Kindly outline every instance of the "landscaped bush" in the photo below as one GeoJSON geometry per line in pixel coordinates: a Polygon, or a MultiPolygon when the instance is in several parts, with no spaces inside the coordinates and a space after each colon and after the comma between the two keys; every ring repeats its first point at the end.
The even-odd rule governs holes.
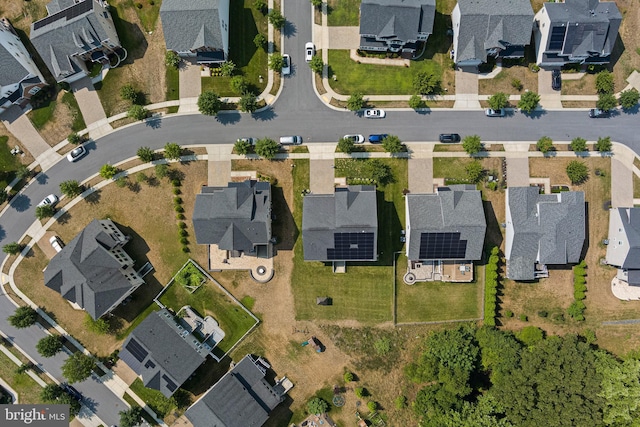
{"type": "Polygon", "coordinates": [[[399,409],[404,409],[407,405],[407,400],[406,396],[402,395],[400,396],[399,396],[394,400],[396,408],[399,409]]]}
{"type": "Polygon", "coordinates": [[[175,278],[176,283],[182,286],[189,287],[196,287],[200,286],[205,279],[205,277],[202,273],[196,266],[191,263],[187,263],[178,273],[175,278]]]}
{"type": "Polygon", "coordinates": [[[528,321],[528,316],[524,314],[522,314],[519,316],[520,320],[525,322],[528,321]]]}
{"type": "Polygon", "coordinates": [[[367,408],[368,408],[370,412],[373,412],[377,410],[378,406],[377,402],[373,401],[369,401],[367,404],[367,408]]]}
{"type": "Polygon", "coordinates": [[[484,324],[490,326],[495,326],[495,320],[497,308],[497,297],[498,277],[499,251],[498,247],[493,247],[487,264],[485,268],[485,299],[484,320],[484,324]]]}
{"type": "Polygon", "coordinates": [[[586,298],[585,291],[586,293],[586,264],[584,260],[581,263],[573,267],[574,281],[574,301],[567,310],[567,313],[576,320],[580,321],[584,321],[584,311],[586,307],[582,300],[586,298]]]}
{"type": "Polygon", "coordinates": [[[186,237],[188,234],[188,232],[184,229],[179,229],[178,233],[180,237],[186,237]]]}
{"type": "Polygon", "coordinates": [[[184,221],[180,221],[178,224],[179,229],[185,229],[187,226],[185,222],[184,221]]]}
{"type": "Polygon", "coordinates": [[[183,213],[184,212],[184,208],[180,205],[176,205],[174,208],[175,212],[179,213],[183,213]]]}
{"type": "Polygon", "coordinates": [[[183,213],[179,213],[176,215],[176,219],[180,220],[184,220],[185,219],[185,215],[183,213]]]}
{"type": "Polygon", "coordinates": [[[187,237],[185,236],[184,236],[180,238],[180,242],[183,246],[188,245],[189,242],[187,237]]]}
{"type": "Polygon", "coordinates": [[[353,373],[349,371],[345,372],[345,373],[343,377],[346,384],[353,381],[354,377],[353,373]]]}
{"type": "Polygon", "coordinates": [[[506,311],[505,309],[504,316],[508,318],[512,318],[514,315],[513,311],[512,311],[508,309],[506,311]]]}
{"type": "Polygon", "coordinates": [[[182,193],[181,192],[180,188],[176,187],[174,187],[172,191],[174,195],[178,195],[182,193]]]}
{"type": "Polygon", "coordinates": [[[174,197],[174,204],[177,205],[181,205],[183,202],[182,198],[180,197],[174,197]]]}
{"type": "Polygon", "coordinates": [[[541,311],[537,311],[539,312],[537,313],[539,317],[544,318],[548,317],[548,312],[544,310],[539,310],[541,311]]]}

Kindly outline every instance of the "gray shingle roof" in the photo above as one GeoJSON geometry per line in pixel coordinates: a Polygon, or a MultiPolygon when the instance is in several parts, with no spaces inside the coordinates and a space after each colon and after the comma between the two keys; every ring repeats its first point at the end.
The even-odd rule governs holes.
{"type": "Polygon", "coordinates": [[[181,336],[178,326],[170,312],[164,309],[148,315],[131,333],[123,344],[119,357],[139,375],[141,375],[145,386],[161,391],[165,396],[170,397],[206,359],[206,352],[196,350],[192,335],[181,336]],[[142,346],[143,352],[135,350],[142,346]],[[129,344],[134,341],[133,345],[129,344]]]}
{"type": "Polygon", "coordinates": [[[374,233],[374,248],[372,261],[377,259],[377,203],[375,186],[347,186],[349,187],[336,188],[334,194],[311,194],[304,197],[303,204],[303,224],[302,235],[305,260],[328,261],[327,250],[334,247],[334,233],[374,233]]]}
{"type": "Polygon", "coordinates": [[[283,400],[283,396],[276,392],[266,379],[264,370],[259,368],[251,355],[247,355],[228,372],[184,413],[194,427],[260,427],[267,421],[269,413],[283,400]]]}
{"type": "Polygon", "coordinates": [[[534,14],[530,2],[526,0],[459,0],[458,5],[460,12],[460,26],[453,31],[457,31],[456,62],[475,60],[486,62],[487,56],[487,49],[496,48],[504,49],[511,45],[525,46],[530,43],[534,14]]]}
{"type": "Polygon", "coordinates": [[[409,40],[417,40],[418,33],[432,33],[435,11],[435,0],[363,0],[360,7],[360,34],[370,34],[389,39],[396,39],[405,42],[409,40]]]}
{"type": "Polygon", "coordinates": [[[406,194],[406,208],[407,223],[410,227],[407,232],[407,255],[410,260],[420,260],[420,252],[421,234],[426,233],[451,232],[460,232],[460,239],[467,241],[465,260],[481,260],[486,227],[486,222],[482,202],[481,193],[473,186],[456,185],[448,187],[439,188],[437,193],[431,194],[406,194]]]}
{"type": "Polygon", "coordinates": [[[161,5],[160,12],[166,46],[168,50],[173,50],[177,52],[184,52],[202,49],[224,49],[220,24],[221,18],[228,24],[229,18],[220,16],[220,0],[164,0],[161,5]]]}
{"type": "Polygon", "coordinates": [[[620,268],[636,270],[640,269],[640,208],[619,208],[610,210],[609,229],[608,235],[609,243],[607,246],[606,259],[608,264],[613,265],[620,268]]]}
{"type": "Polygon", "coordinates": [[[108,251],[117,246],[119,242],[106,233],[100,222],[113,223],[109,220],[93,220],[72,240],[58,253],[51,260],[44,273],[44,281],[46,286],[61,294],[64,298],[77,304],[89,313],[95,320],[105,314],[107,310],[130,290],[133,285],[124,275],[119,262],[108,251]]]}
{"type": "Polygon", "coordinates": [[[31,73],[23,65],[8,49],[7,42],[22,44],[14,33],[8,21],[2,19],[0,22],[0,32],[11,33],[10,37],[14,40],[5,39],[4,37],[0,38],[0,64],[2,64],[0,71],[0,87],[4,86],[17,84],[27,77],[31,73]]]}
{"type": "MultiPolygon", "coordinates": [[[[59,81],[74,74],[85,70],[82,60],[77,55],[99,48],[108,40],[116,49],[120,44],[112,18],[108,11],[97,0],[85,0],[72,6],[61,10],[41,20],[35,22],[31,25],[30,40],[55,78],[59,81]]],[[[59,6],[67,6],[65,3],[59,6]]],[[[52,7],[52,11],[58,8],[52,7]]]]}
{"type": "Polygon", "coordinates": [[[533,280],[535,263],[556,265],[579,262],[585,237],[585,204],[583,192],[565,192],[547,195],[539,194],[538,187],[509,187],[507,191],[507,226],[506,239],[507,277],[514,280],[533,280]]]}
{"type": "Polygon", "coordinates": [[[227,187],[203,187],[201,194],[197,194],[193,216],[193,221],[197,244],[216,244],[220,249],[242,251],[246,253],[253,251],[255,246],[268,244],[271,237],[271,189],[269,183],[252,180],[241,182],[230,182],[227,187]]]}
{"type": "Polygon", "coordinates": [[[615,2],[600,2],[596,0],[566,0],[562,3],[545,3],[544,7],[551,22],[547,31],[554,27],[560,26],[567,27],[561,55],[586,56],[594,55],[606,57],[610,55],[613,50],[622,18],[615,2]]]}

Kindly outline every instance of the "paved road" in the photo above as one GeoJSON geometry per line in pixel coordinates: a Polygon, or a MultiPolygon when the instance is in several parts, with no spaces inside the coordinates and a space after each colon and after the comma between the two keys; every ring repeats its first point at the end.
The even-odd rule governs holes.
{"type": "MultiPolygon", "coordinates": [[[[487,118],[481,111],[438,111],[421,114],[411,111],[389,111],[384,120],[368,120],[354,113],[326,108],[317,98],[311,86],[312,74],[304,59],[304,42],[311,40],[311,15],[309,2],[300,1],[286,1],[285,14],[289,21],[285,30],[284,51],[292,56],[293,74],[283,80],[284,88],[281,96],[271,108],[254,116],[237,113],[222,114],[218,119],[197,115],[184,115],[165,118],[146,124],[139,124],[119,130],[88,145],[89,154],[77,163],[71,164],[64,159],[51,168],[14,200],[0,219],[0,246],[19,239],[33,222],[35,205],[49,193],[59,194],[59,182],[70,179],[83,180],[95,173],[105,163],[114,163],[135,155],[137,148],[141,146],[160,148],[167,142],[173,141],[184,145],[229,143],[246,136],[277,138],[282,135],[302,135],[306,143],[336,141],[345,134],[389,133],[398,135],[402,141],[434,141],[441,132],[456,132],[463,135],[478,134],[485,141],[534,141],[546,134],[555,140],[569,140],[577,136],[592,140],[602,136],[609,136],[640,153],[640,122],[636,114],[619,114],[609,119],[589,119],[586,112],[569,111],[538,113],[531,117],[518,113],[509,114],[506,118],[487,118]]],[[[41,359],[35,350],[35,343],[46,334],[37,328],[17,331],[7,324],[6,317],[13,312],[14,306],[5,298],[0,298],[0,330],[13,337],[15,342],[57,378],[61,379],[60,366],[65,357],[61,355],[51,359],[41,359]]],[[[107,425],[116,424],[118,411],[125,407],[124,403],[102,384],[91,379],[77,385],[78,390],[95,403],[95,411],[107,425]]]]}
{"type": "MultiPolygon", "coordinates": [[[[15,307],[3,293],[0,297],[0,329],[6,336],[34,359],[39,366],[61,382],[65,381],[62,375],[61,366],[68,356],[66,353],[62,352],[50,358],[44,358],[39,355],[36,349],[37,342],[47,334],[38,325],[19,330],[10,325],[7,320],[7,316],[15,311],[15,307]]],[[[85,405],[91,409],[106,425],[117,425],[119,421],[119,411],[128,409],[127,404],[114,394],[105,386],[94,378],[90,378],[80,383],[72,384],[85,398],[85,405]]]]}

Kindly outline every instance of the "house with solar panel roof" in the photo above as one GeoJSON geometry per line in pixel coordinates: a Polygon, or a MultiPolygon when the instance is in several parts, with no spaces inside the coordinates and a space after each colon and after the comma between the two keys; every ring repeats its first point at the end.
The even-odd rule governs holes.
{"type": "Polygon", "coordinates": [[[303,200],[303,220],[302,233],[304,257],[304,261],[313,261],[332,262],[335,272],[343,272],[347,261],[356,261],[361,262],[374,261],[378,260],[377,245],[378,230],[376,186],[356,185],[355,186],[337,187],[333,194],[307,194],[303,200]]]}
{"type": "Polygon", "coordinates": [[[434,194],[417,194],[409,193],[405,195],[406,217],[406,253],[408,260],[408,270],[404,277],[405,283],[410,284],[421,281],[469,282],[473,280],[473,261],[481,260],[486,230],[486,221],[483,208],[481,194],[474,185],[454,185],[446,187],[439,187],[434,194]]]}
{"type": "Polygon", "coordinates": [[[211,352],[218,342],[223,339],[225,335],[216,322],[209,316],[202,318],[189,306],[185,306],[174,316],[171,312],[164,308],[159,311],[154,311],[137,326],[126,339],[119,354],[119,358],[127,364],[142,380],[145,387],[157,390],[167,397],[171,397],[175,392],[209,356],[219,361],[211,352]]]}
{"type": "Polygon", "coordinates": [[[611,1],[604,2],[597,0],[566,0],[562,2],[548,2],[536,13],[534,23],[534,36],[536,47],[536,61],[539,66],[546,67],[560,67],[569,63],[586,64],[606,64],[610,61],[622,20],[622,16],[615,2],[611,1]]]}
{"type": "Polygon", "coordinates": [[[100,63],[106,65],[110,63],[110,56],[123,52],[107,2],[103,0],[53,0],[47,6],[48,16],[33,23],[30,30],[30,40],[56,81],[70,83],[88,75],[93,63],[100,63]]]}

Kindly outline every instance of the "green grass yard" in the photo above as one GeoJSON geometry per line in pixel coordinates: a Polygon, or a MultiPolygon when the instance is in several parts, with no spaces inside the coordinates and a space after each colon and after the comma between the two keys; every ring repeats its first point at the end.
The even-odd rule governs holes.
{"type": "MultiPolygon", "coordinates": [[[[390,321],[392,316],[393,278],[393,253],[401,249],[400,232],[404,225],[404,202],[401,191],[407,187],[407,162],[403,159],[383,159],[391,168],[396,181],[378,190],[378,243],[379,261],[371,263],[347,263],[347,274],[333,274],[331,265],[320,262],[304,262],[302,239],[298,237],[294,249],[294,267],[292,275],[292,285],[295,301],[297,319],[334,320],[352,319],[365,324],[370,324],[390,321]],[[333,306],[316,306],[316,296],[329,296],[333,298],[333,306]]],[[[302,230],[302,200],[301,191],[309,186],[309,162],[305,160],[297,160],[294,169],[294,218],[298,229],[302,230]]],[[[341,169],[336,167],[336,176],[340,176],[341,169]]]]}
{"type": "Polygon", "coordinates": [[[15,172],[20,165],[17,157],[11,154],[11,149],[8,145],[8,137],[3,135],[0,138],[0,188],[4,189],[13,179],[15,176],[15,172]]]}
{"type": "Polygon", "coordinates": [[[413,94],[413,78],[418,72],[425,71],[442,76],[442,68],[437,61],[429,60],[412,61],[410,67],[389,66],[358,63],[350,59],[349,50],[328,50],[329,57],[328,62],[331,73],[337,77],[336,81],[330,80],[332,88],[340,94],[348,94],[359,92],[369,95],[381,95],[386,94],[390,95],[413,94]]]}
{"type": "Polygon", "coordinates": [[[361,0],[328,0],[327,5],[328,14],[327,17],[327,22],[329,26],[359,26],[359,9],[361,0]]]}
{"type": "Polygon", "coordinates": [[[179,100],[179,73],[178,69],[171,67],[166,67],[166,100],[179,100]]]}
{"type": "Polygon", "coordinates": [[[217,321],[226,335],[217,347],[219,351],[226,352],[249,330],[255,325],[256,320],[235,301],[222,291],[212,281],[207,281],[194,292],[190,293],[183,287],[174,281],[169,285],[160,298],[161,303],[177,312],[185,305],[189,305],[197,311],[202,316],[210,315],[217,321]]]}
{"type": "Polygon", "coordinates": [[[147,33],[148,32],[154,31],[157,23],[162,0],[135,1],[135,5],[133,0],[125,0],[122,5],[135,10],[142,25],[147,33]],[[139,3],[142,7],[136,7],[139,3]]]}
{"type": "Polygon", "coordinates": [[[5,354],[0,352],[0,377],[4,380],[18,393],[19,403],[22,404],[32,404],[41,403],[40,394],[42,389],[30,376],[25,373],[16,373],[17,365],[8,358],[5,354]]]}
{"type": "MultiPolygon", "coordinates": [[[[471,283],[419,282],[410,286],[405,284],[402,279],[407,270],[407,260],[406,255],[400,254],[397,259],[396,282],[396,323],[426,322],[474,319],[480,317],[480,307],[482,295],[482,282],[475,281],[471,283]]],[[[475,266],[475,279],[484,276],[484,268],[475,266]]]]}
{"type": "MultiPolygon", "coordinates": [[[[254,37],[259,33],[267,35],[267,18],[253,8],[253,0],[246,0],[242,1],[231,1],[230,6],[230,26],[229,45],[230,58],[236,65],[236,75],[243,75],[248,83],[249,89],[258,95],[265,89],[267,82],[267,68],[268,56],[266,50],[262,48],[257,48],[253,42],[254,37]],[[263,76],[262,83],[258,76],[263,76]]],[[[240,96],[231,90],[229,84],[231,77],[202,77],[202,91],[211,90],[221,96],[240,96]]]]}

